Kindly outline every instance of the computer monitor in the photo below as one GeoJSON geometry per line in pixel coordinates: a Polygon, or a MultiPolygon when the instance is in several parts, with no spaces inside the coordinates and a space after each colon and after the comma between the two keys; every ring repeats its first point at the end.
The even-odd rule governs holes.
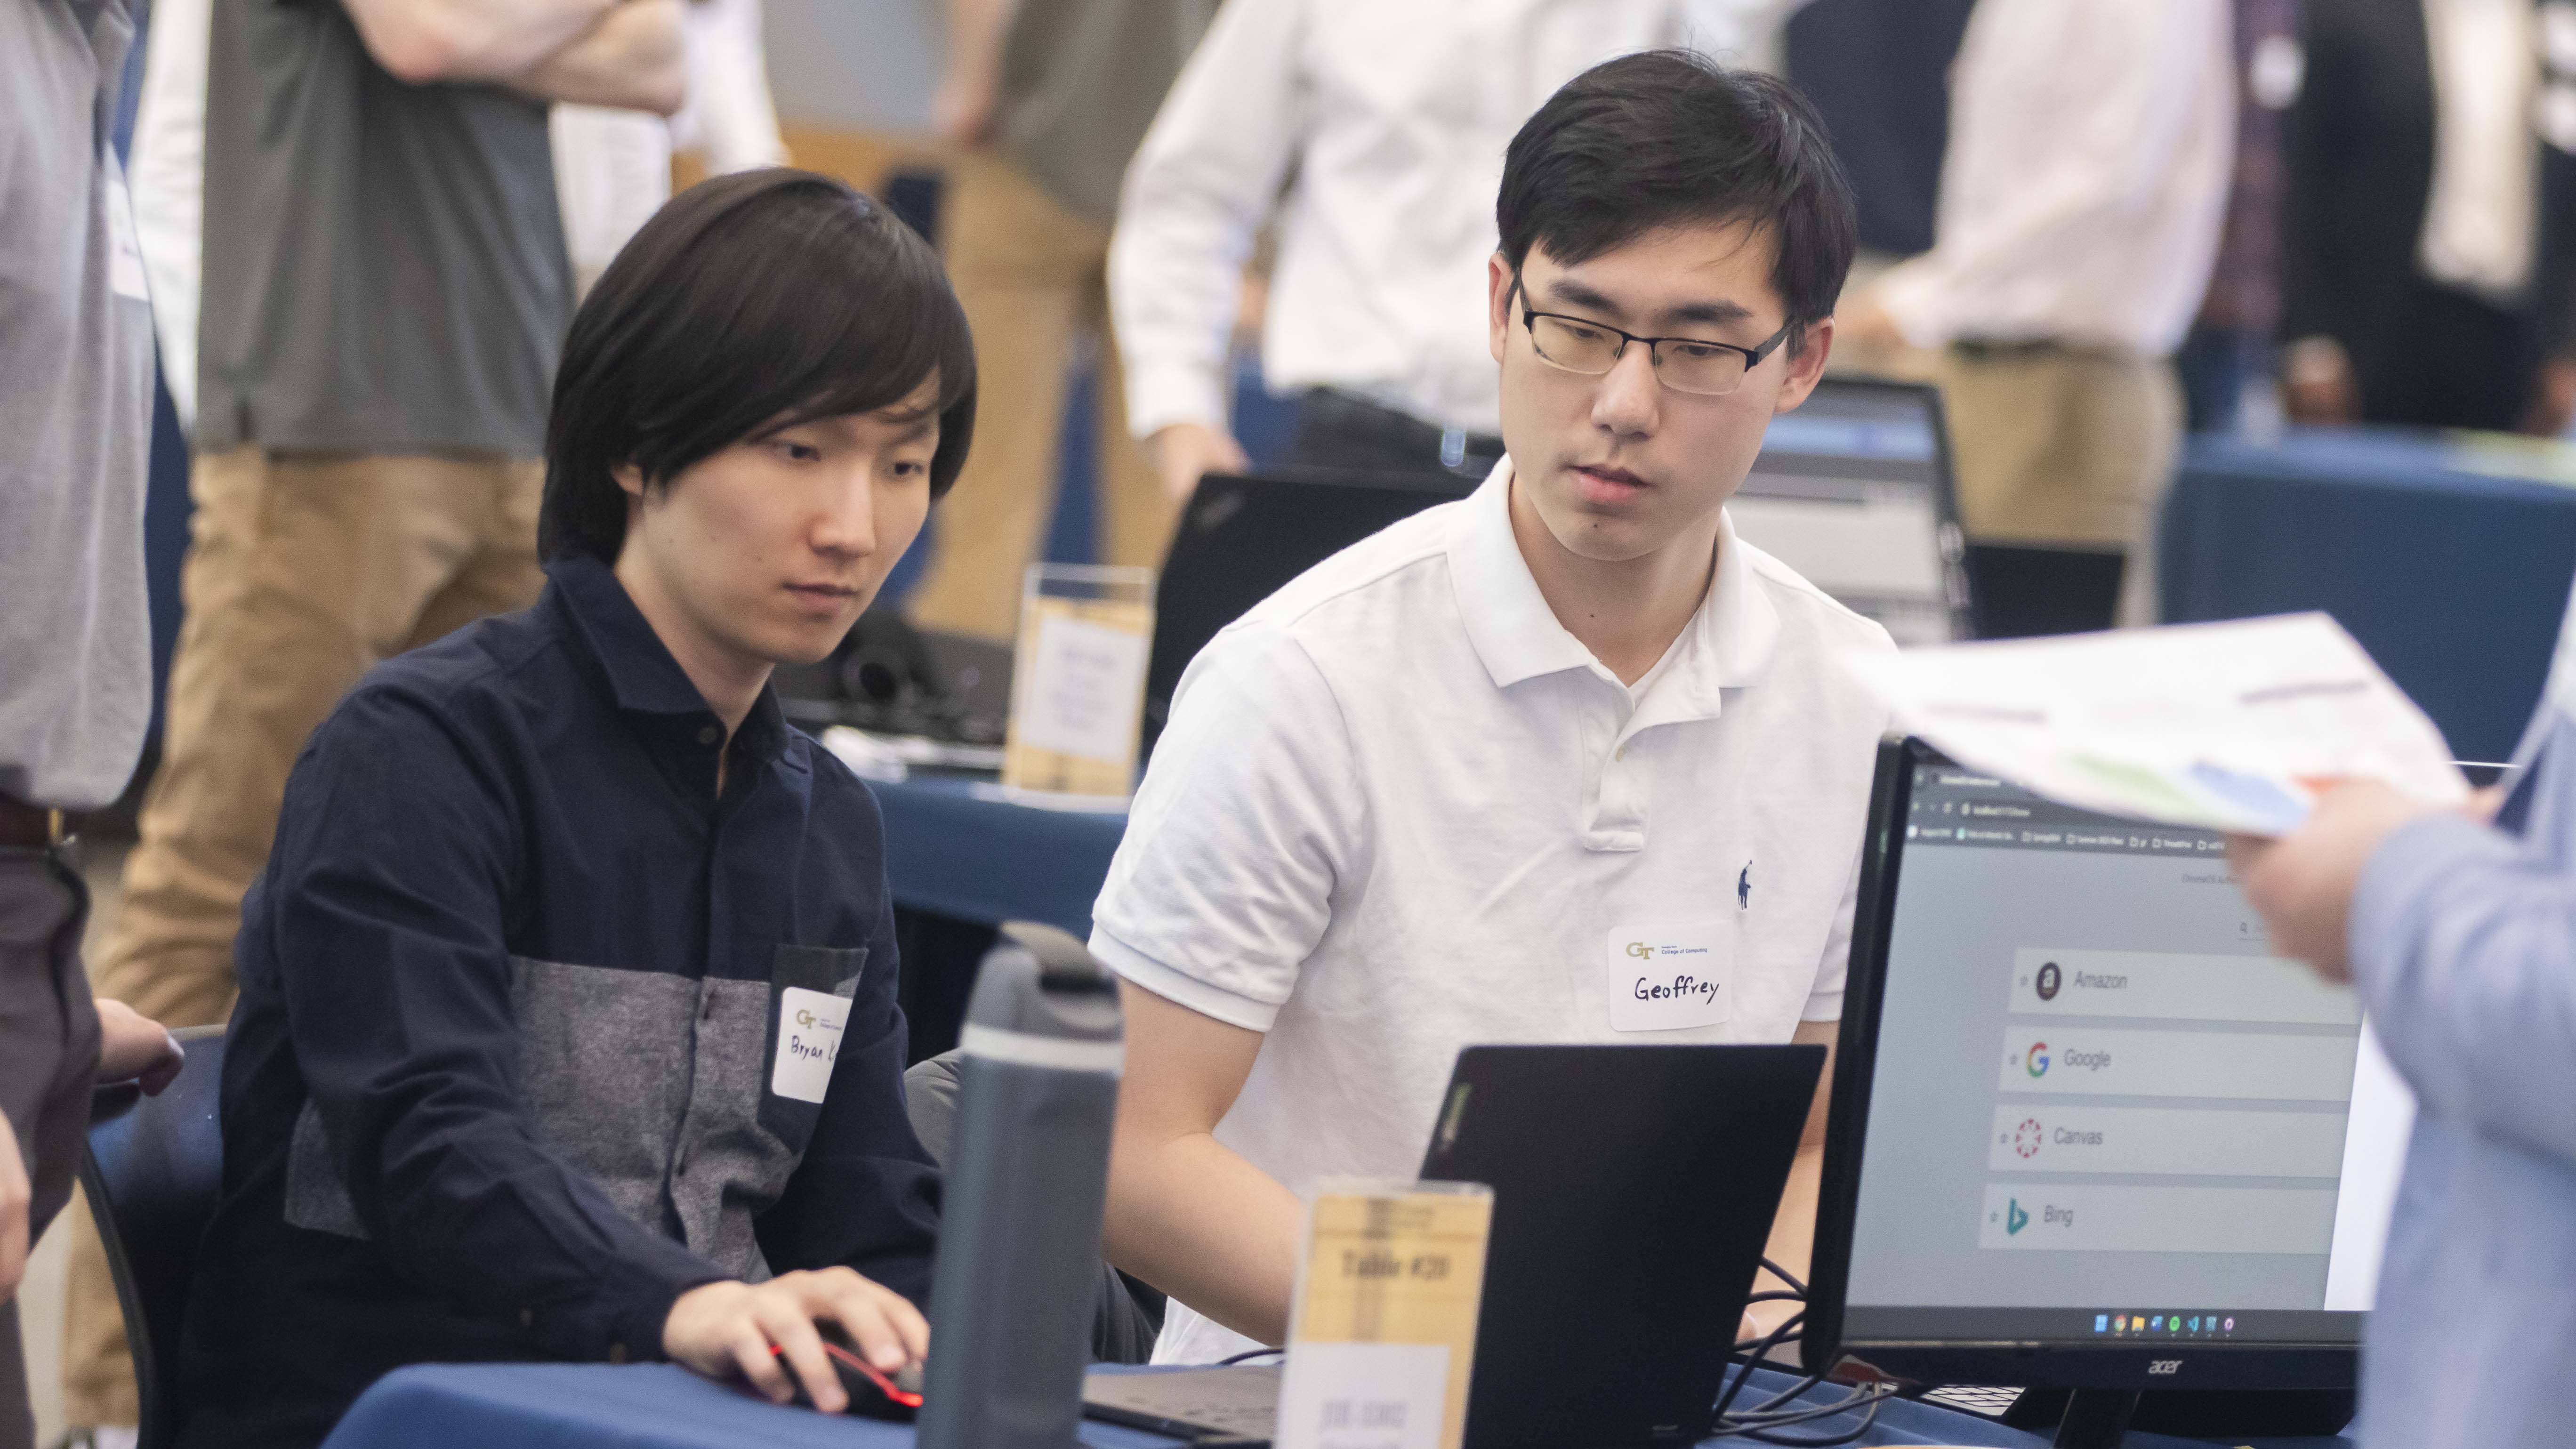
{"type": "Polygon", "coordinates": [[[2410,1096],[2367,1035],[2356,995],[2269,951],[2264,924],[2236,889],[2216,833],[2135,823],[2060,806],[1952,764],[1916,740],[1882,746],[1868,824],[1827,1143],[1806,1352],[1812,1367],[1840,1350],[1900,1381],[2117,1390],[2347,1389],[2413,1112],[2410,1096]]]}
{"type": "Polygon", "coordinates": [[[1881,623],[1901,646],[1973,638],[1976,632],[1939,393],[1929,386],[1871,379],[1826,378],[1799,409],[1772,419],[1761,454],[1728,511],[1741,537],[1779,558],[1840,602],[1881,623]]]}

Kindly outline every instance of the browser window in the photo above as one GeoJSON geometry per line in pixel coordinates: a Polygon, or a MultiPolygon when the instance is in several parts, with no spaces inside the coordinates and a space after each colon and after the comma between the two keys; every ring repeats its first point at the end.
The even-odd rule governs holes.
{"type": "Polygon", "coordinates": [[[2271,953],[2263,924],[2234,887],[2218,835],[2118,820],[2066,808],[1950,765],[1920,765],[1911,796],[1892,920],[1847,1291],[1855,1332],[2019,1337],[2329,1340],[2352,1333],[2351,1311],[2366,1309],[2412,1104],[2368,1036],[2355,994],[2271,953]]]}

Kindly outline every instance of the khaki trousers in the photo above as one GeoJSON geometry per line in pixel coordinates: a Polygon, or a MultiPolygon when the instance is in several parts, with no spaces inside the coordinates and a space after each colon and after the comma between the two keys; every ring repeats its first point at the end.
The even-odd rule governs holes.
{"type": "Polygon", "coordinates": [[[975,339],[979,388],[974,448],[954,490],[937,507],[933,554],[907,611],[920,626],[1008,643],[1016,632],[1025,570],[1035,558],[1056,497],[1068,379],[1077,344],[1095,352],[1102,563],[1159,566],[1177,513],[1127,426],[1122,372],[1108,316],[1105,277],[1108,230],[1067,210],[1017,168],[989,153],[972,153],[950,167],[943,225],[950,277],[975,339]]]}
{"type": "Polygon", "coordinates": [[[2181,389],[2168,360],[2124,352],[2041,346],[2024,349],[1907,351],[1851,359],[1867,369],[1936,383],[1942,391],[1963,528],[1973,543],[2115,549],[2127,552],[2118,620],[2124,625],[2153,624],[2157,613],[2155,529],[2178,455],[2185,413],[2181,389]]]}
{"type": "MultiPolygon", "coordinates": [[[[168,684],[161,764],[143,801],[139,842],[125,866],[122,907],[92,976],[97,989],[173,1027],[224,1022],[235,994],[232,949],[244,891],[266,862],[288,773],[306,738],[352,684],[377,663],[483,616],[528,605],[542,586],[534,545],[543,465],[525,459],[277,453],[250,446],[197,460],[191,483],[196,512],[181,587],[185,614],[168,684]]],[[[120,1315],[95,1229],[78,1214],[64,1349],[67,1420],[76,1426],[136,1423],[139,1413],[120,1315]]]]}

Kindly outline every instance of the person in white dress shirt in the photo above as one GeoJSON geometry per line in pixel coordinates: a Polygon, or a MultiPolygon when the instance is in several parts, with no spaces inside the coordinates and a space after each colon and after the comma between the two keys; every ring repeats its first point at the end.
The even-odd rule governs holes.
{"type": "Polygon", "coordinates": [[[2170,361],[2204,296],[2216,254],[2233,166],[2235,107],[2231,18],[2226,0],[1978,0],[1953,71],[1951,122],[1931,250],[1893,267],[1839,313],[1846,343],[1905,365],[1902,347],[1930,354],[1912,362],[1944,385],[1964,526],[1976,542],[2128,549],[2121,609],[2125,622],[2153,622],[2152,524],[2181,439],[2182,397],[2170,361]]]}
{"type": "Polygon", "coordinates": [[[1250,0],[1225,6],[1167,98],[1128,173],[1108,265],[1114,326],[1126,370],[1129,427],[1150,446],[1166,489],[1184,499],[1202,473],[1249,466],[1228,424],[1229,357],[1244,266],[1265,223],[1278,241],[1264,326],[1263,371],[1273,392],[1304,395],[1295,462],[1480,476],[1499,453],[1496,384],[1478,309],[1495,232],[1492,204],[1506,142],[1541,102],[1585,68],[1618,54],[1676,44],[1728,58],[1767,35],[1798,0],[1250,0]]]}

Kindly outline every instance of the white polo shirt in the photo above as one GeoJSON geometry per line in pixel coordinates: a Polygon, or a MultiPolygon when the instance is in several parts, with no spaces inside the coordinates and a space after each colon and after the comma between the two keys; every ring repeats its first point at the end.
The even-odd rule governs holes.
{"type": "MultiPolygon", "coordinates": [[[[1094,914],[1093,953],[1131,982],[1205,1014],[1268,1036],[1217,1138],[1296,1191],[1325,1176],[1414,1176],[1458,1049],[1483,1043],[1784,1042],[1802,1020],[1838,1018],[1873,756],[1886,716],[1834,662],[1840,651],[1893,648],[1885,634],[1725,528],[1713,586],[1639,699],[1552,615],[1512,535],[1507,458],[1472,497],[1420,513],[1322,562],[1217,635],[1185,672],[1094,914]]],[[[1206,1363],[1250,1345],[1175,1302],[1156,1359],[1206,1363]]]]}

